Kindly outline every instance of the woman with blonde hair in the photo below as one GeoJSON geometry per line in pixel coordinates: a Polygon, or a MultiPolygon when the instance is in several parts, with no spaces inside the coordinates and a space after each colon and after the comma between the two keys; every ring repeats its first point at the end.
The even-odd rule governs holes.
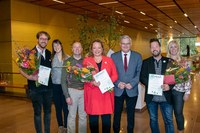
{"type": "MultiPolygon", "coordinates": [[[[189,98],[190,91],[192,86],[190,77],[189,80],[183,83],[175,84],[172,91],[173,101],[174,115],[175,113],[176,120],[178,131],[178,133],[183,133],[184,131],[184,117],[183,112],[184,102],[188,100],[189,98]]],[[[167,46],[167,57],[171,58],[175,61],[181,65],[185,67],[186,66],[186,62],[182,57],[181,59],[180,50],[180,45],[176,42],[178,41],[172,40],[172,42],[171,40],[167,46]]]]}

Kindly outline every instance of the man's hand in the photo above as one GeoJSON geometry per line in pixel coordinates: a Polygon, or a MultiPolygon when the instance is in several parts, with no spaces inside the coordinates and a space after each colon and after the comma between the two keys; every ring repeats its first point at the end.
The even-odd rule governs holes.
{"type": "Polygon", "coordinates": [[[124,82],[120,82],[118,85],[118,86],[120,89],[124,89],[126,85],[124,82]]]}
{"type": "Polygon", "coordinates": [[[68,105],[72,105],[72,99],[69,97],[70,98],[66,98],[66,102],[68,105]]]}
{"type": "Polygon", "coordinates": [[[29,75],[28,79],[30,80],[37,81],[38,79],[38,75],[29,75]]]}
{"type": "Polygon", "coordinates": [[[132,88],[132,85],[129,83],[125,85],[125,88],[130,89],[132,88]]]}
{"type": "Polygon", "coordinates": [[[170,88],[168,84],[164,84],[160,87],[164,90],[162,91],[166,91],[170,90],[170,88]]]}

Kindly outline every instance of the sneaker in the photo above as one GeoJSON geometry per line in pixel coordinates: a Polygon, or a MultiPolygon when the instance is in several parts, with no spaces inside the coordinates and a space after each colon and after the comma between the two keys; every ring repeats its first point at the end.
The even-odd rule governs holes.
{"type": "Polygon", "coordinates": [[[63,126],[59,126],[58,131],[58,133],[64,133],[64,127],[63,126]]]}

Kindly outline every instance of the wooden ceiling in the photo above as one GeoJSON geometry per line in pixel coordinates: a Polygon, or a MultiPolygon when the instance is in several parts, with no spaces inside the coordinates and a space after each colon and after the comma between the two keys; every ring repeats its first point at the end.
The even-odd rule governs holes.
{"type": "Polygon", "coordinates": [[[77,14],[87,14],[90,18],[98,19],[99,15],[101,14],[109,16],[113,13],[113,10],[123,13],[122,15],[114,11],[114,15],[121,16],[121,25],[135,29],[144,30],[150,32],[157,33],[159,37],[168,37],[172,35],[174,37],[195,37],[200,34],[200,0],[58,0],[65,3],[61,4],[52,0],[21,0],[28,2],[42,6],[43,6],[77,14]],[[104,4],[107,2],[112,2],[112,4],[104,4]],[[185,12],[188,16],[186,18],[184,15],[185,12]],[[144,16],[141,12],[145,13],[144,16]],[[127,21],[131,23],[123,22],[127,21]]]}

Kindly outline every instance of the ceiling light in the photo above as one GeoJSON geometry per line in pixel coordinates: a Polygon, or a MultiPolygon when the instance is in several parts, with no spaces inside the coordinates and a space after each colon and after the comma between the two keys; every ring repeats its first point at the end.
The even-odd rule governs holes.
{"type": "Polygon", "coordinates": [[[176,19],[174,22],[177,23],[176,19]]]}
{"type": "Polygon", "coordinates": [[[150,26],[152,26],[154,25],[150,23],[150,26]]]}
{"type": "Polygon", "coordinates": [[[162,8],[173,7],[177,5],[172,4],[174,5],[167,5],[157,6],[157,8],[162,8]]]}
{"type": "Polygon", "coordinates": [[[51,0],[58,3],[65,4],[65,2],[58,0],[51,0]]]}
{"type": "Polygon", "coordinates": [[[104,5],[111,4],[115,4],[119,2],[117,1],[113,1],[109,2],[99,3],[99,5],[104,5]]]}
{"type": "Polygon", "coordinates": [[[122,15],[123,13],[119,11],[116,10],[115,12],[122,15]]]}
{"type": "Polygon", "coordinates": [[[156,29],[155,32],[158,32],[156,29]]]}
{"type": "Polygon", "coordinates": [[[148,27],[143,27],[146,29],[148,29],[148,27]]]}
{"type": "Polygon", "coordinates": [[[197,26],[194,26],[194,28],[197,28],[197,26]]]}
{"type": "Polygon", "coordinates": [[[125,20],[123,21],[126,23],[131,23],[129,21],[125,20]]]}
{"type": "Polygon", "coordinates": [[[144,12],[140,11],[141,14],[146,15],[144,12]]]}
{"type": "Polygon", "coordinates": [[[172,30],[172,26],[168,26],[171,28],[172,30]]]}
{"type": "Polygon", "coordinates": [[[184,15],[185,17],[189,17],[188,16],[185,12],[184,15]]]}

